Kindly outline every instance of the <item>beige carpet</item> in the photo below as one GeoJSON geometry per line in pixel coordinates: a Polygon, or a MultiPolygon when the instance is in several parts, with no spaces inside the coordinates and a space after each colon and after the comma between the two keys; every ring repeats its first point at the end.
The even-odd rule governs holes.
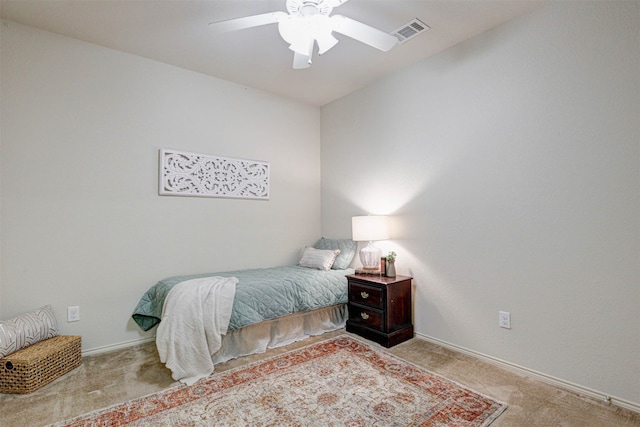
{"type": "MultiPolygon", "coordinates": [[[[508,404],[508,408],[490,427],[537,426],[600,427],[640,427],[640,414],[616,407],[557,388],[528,377],[505,370],[460,353],[454,352],[423,340],[415,338],[387,350],[393,354],[481,393],[508,404]]],[[[26,395],[0,394],[0,427],[42,426],[164,390],[175,385],[168,370],[160,363],[154,343],[150,342],[119,350],[86,357],[82,366],[32,394],[26,395]]],[[[259,355],[249,356],[218,365],[215,372],[228,371],[344,333],[338,332],[316,337],[259,355]]]]}

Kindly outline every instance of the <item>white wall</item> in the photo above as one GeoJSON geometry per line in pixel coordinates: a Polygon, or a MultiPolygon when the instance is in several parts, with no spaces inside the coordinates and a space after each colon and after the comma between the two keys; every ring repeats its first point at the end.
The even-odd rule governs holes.
{"type": "Polygon", "coordinates": [[[85,351],[146,338],[129,318],[144,290],[166,276],[295,263],[303,245],[312,244],[320,237],[320,114],[319,109],[185,70],[9,22],[2,24],[1,149],[1,245],[0,318],[6,319],[48,303],[53,305],[63,334],[81,334],[85,351]],[[158,196],[158,149],[162,147],[231,157],[269,161],[271,166],[271,199],[266,201],[158,196]],[[80,305],[81,319],[79,323],[66,323],[66,307],[80,305]]]}
{"type": "Polygon", "coordinates": [[[554,2],[534,11],[322,108],[322,190],[323,234],[343,235],[351,230],[347,218],[354,214],[392,213],[395,239],[380,245],[398,252],[397,267],[400,274],[411,274],[415,280],[415,327],[419,334],[517,365],[636,405],[640,403],[640,137],[640,7],[638,2],[554,2]],[[498,310],[512,312],[512,330],[498,328],[498,310]]]}

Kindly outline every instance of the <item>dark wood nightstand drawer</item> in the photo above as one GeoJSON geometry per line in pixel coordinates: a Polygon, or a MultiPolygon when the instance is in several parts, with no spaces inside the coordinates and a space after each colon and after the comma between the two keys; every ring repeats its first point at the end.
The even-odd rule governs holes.
{"type": "Polygon", "coordinates": [[[352,302],[380,309],[382,309],[384,301],[383,296],[383,292],[381,289],[363,285],[356,283],[349,283],[349,301],[352,302]]]}
{"type": "Polygon", "coordinates": [[[381,331],[383,330],[383,312],[378,310],[372,309],[368,307],[357,305],[349,304],[349,320],[355,324],[358,324],[373,329],[381,331]]]}

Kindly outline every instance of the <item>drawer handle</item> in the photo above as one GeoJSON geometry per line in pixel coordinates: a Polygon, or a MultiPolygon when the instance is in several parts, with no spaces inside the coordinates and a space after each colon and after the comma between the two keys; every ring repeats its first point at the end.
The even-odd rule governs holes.
{"type": "Polygon", "coordinates": [[[362,293],[361,291],[361,296],[363,299],[367,299],[369,295],[368,293],[363,291],[362,293]]]}
{"type": "Polygon", "coordinates": [[[361,315],[362,319],[366,320],[370,317],[367,313],[363,312],[361,312],[360,317],[361,315]]]}

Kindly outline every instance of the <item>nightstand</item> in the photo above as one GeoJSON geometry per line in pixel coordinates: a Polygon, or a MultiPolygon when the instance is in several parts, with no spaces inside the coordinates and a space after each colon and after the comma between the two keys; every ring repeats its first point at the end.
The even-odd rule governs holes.
{"type": "Polygon", "coordinates": [[[349,318],[346,323],[346,330],[376,342],[386,347],[391,347],[412,338],[413,334],[411,298],[411,287],[412,277],[402,276],[391,278],[372,275],[347,275],[348,283],[348,304],[349,318]]]}

